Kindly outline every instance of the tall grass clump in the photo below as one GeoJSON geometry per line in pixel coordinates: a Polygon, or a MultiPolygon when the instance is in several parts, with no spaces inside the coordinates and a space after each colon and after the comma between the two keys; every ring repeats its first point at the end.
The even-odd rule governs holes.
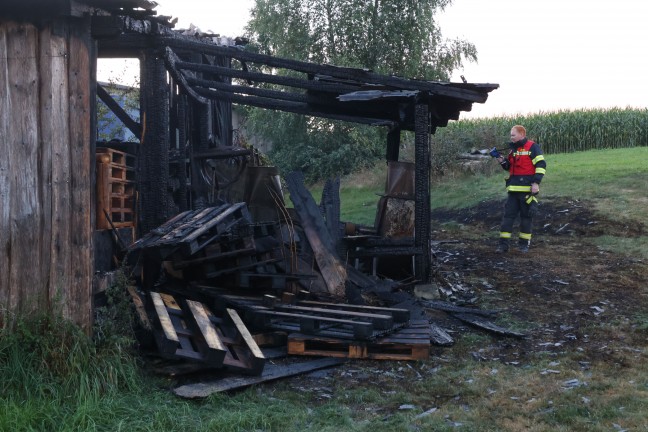
{"type": "Polygon", "coordinates": [[[132,351],[133,341],[123,335],[115,336],[106,331],[101,341],[95,340],[77,325],[62,317],[61,313],[44,313],[16,318],[15,327],[0,328],[0,400],[16,403],[28,400],[68,401],[90,400],[95,401],[108,394],[115,394],[120,391],[137,389],[140,382],[140,376],[135,358],[132,351]]]}
{"type": "Polygon", "coordinates": [[[19,319],[14,330],[0,329],[0,392],[3,396],[18,400],[34,398],[52,399],[65,398],[96,398],[107,392],[130,387],[133,383],[137,382],[135,368],[128,368],[129,356],[121,347],[115,346],[97,349],[91,339],[77,326],[59,317],[42,316],[19,319]]]}
{"type": "Polygon", "coordinates": [[[612,108],[608,109],[585,109],[569,111],[543,112],[528,115],[506,116],[491,118],[462,120],[450,123],[447,127],[438,129],[434,137],[441,147],[457,148],[461,151],[467,151],[473,148],[489,148],[493,147],[504,148],[509,141],[509,132],[512,125],[521,124],[527,128],[529,138],[540,143],[546,153],[566,153],[581,151],[648,146],[648,109],[623,108],[612,108]]]}

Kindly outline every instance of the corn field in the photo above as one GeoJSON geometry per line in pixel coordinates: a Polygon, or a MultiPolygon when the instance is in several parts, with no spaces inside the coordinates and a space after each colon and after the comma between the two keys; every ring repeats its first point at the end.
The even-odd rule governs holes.
{"type": "Polygon", "coordinates": [[[568,111],[542,112],[533,115],[462,120],[449,123],[447,127],[437,129],[433,139],[433,153],[436,142],[439,148],[451,148],[461,151],[497,147],[501,149],[507,148],[510,129],[513,125],[520,124],[526,127],[528,138],[541,144],[545,153],[565,153],[598,149],[624,148],[642,146],[648,146],[648,109],[612,108],[568,111]]]}

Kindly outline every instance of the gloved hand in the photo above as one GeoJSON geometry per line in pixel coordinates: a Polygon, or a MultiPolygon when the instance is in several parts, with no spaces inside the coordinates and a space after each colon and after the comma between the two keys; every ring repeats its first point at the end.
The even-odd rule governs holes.
{"type": "Polygon", "coordinates": [[[538,201],[535,195],[536,194],[525,195],[526,201],[527,206],[528,204],[527,211],[527,216],[531,218],[535,217],[538,214],[539,210],[538,205],[539,207],[538,201]]]}
{"type": "Polygon", "coordinates": [[[493,147],[489,152],[490,156],[494,158],[498,158],[502,156],[501,155],[498,151],[496,147],[493,147]]]}

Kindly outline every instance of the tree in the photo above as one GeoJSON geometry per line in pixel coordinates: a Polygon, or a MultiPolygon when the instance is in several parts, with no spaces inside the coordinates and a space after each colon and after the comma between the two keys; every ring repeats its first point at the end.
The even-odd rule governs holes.
{"type": "MultiPolygon", "coordinates": [[[[454,70],[462,66],[464,60],[476,61],[476,50],[473,44],[459,39],[445,40],[433,16],[450,4],[452,0],[256,0],[247,29],[247,35],[252,42],[250,48],[270,55],[341,66],[366,68],[382,74],[437,81],[447,81],[454,70]]],[[[271,112],[249,109],[248,130],[274,144],[270,155],[280,168],[305,170],[308,179],[315,180],[332,175],[343,174],[370,163],[383,156],[386,130],[320,119],[298,118],[293,114],[271,112]]]]}

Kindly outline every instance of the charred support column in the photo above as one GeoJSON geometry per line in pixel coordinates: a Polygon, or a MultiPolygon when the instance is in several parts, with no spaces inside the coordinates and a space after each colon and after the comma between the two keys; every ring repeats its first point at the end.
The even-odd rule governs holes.
{"type": "Polygon", "coordinates": [[[187,129],[188,120],[187,117],[187,98],[184,94],[177,97],[177,108],[178,146],[179,154],[181,155],[182,161],[178,162],[178,170],[177,174],[179,182],[179,190],[177,196],[177,204],[181,212],[189,209],[188,201],[187,180],[187,169],[185,161],[186,159],[187,129]]]}
{"type": "Polygon", "coordinates": [[[431,254],[430,249],[430,209],[431,205],[430,194],[430,168],[429,128],[430,122],[428,104],[419,102],[416,106],[415,123],[415,247],[418,252],[415,259],[415,277],[422,282],[428,282],[430,277],[431,254]]]}
{"type": "Polygon", "coordinates": [[[157,56],[152,50],[147,50],[141,60],[141,121],[143,133],[139,164],[140,164],[140,217],[141,235],[145,234],[165,222],[169,217],[169,197],[168,190],[169,168],[169,87],[163,59],[157,56]]]}
{"type": "Polygon", "coordinates": [[[398,161],[399,157],[401,130],[398,126],[394,128],[389,130],[387,137],[387,144],[386,161],[398,161]]]}

